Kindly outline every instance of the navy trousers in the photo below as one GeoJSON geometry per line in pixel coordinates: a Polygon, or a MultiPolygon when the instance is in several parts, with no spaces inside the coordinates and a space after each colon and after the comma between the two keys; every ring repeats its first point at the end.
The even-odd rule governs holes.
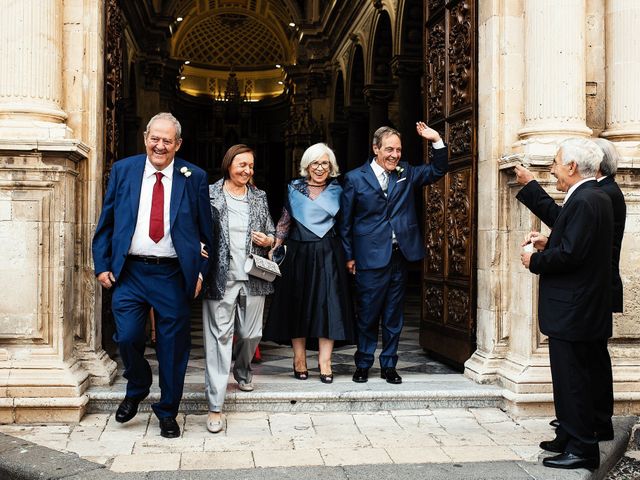
{"type": "Polygon", "coordinates": [[[114,338],[118,345],[125,369],[124,376],[128,381],[126,396],[141,399],[147,396],[152,383],[152,374],[150,366],[144,356],[145,348],[145,325],[149,315],[150,307],[154,309],[156,328],[156,351],[159,368],[160,401],[152,405],[153,410],[158,418],[169,418],[177,415],[182,394],[190,350],[190,297],[185,290],[185,281],[178,263],[153,265],[127,260],[122,272],[115,285],[112,300],[112,308],[116,325],[116,331],[114,338]]]}
{"type": "Polygon", "coordinates": [[[404,321],[403,311],[407,272],[406,261],[399,250],[394,250],[389,264],[383,268],[379,269],[358,270],[356,265],[356,273],[355,278],[358,296],[357,343],[357,350],[354,357],[357,368],[370,368],[373,364],[378,339],[379,325],[382,324],[382,348],[379,358],[381,368],[395,367],[398,359],[397,351],[401,332],[404,321]]]}

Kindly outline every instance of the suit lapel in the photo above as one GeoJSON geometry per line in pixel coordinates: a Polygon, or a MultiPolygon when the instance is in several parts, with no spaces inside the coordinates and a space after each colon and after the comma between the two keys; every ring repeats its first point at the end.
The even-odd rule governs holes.
{"type": "Polygon", "coordinates": [[[397,172],[394,171],[389,173],[389,180],[387,193],[387,197],[390,198],[395,187],[397,182],[398,178],[397,172]]]}
{"type": "Polygon", "coordinates": [[[136,162],[132,169],[132,173],[130,177],[130,182],[129,186],[130,190],[130,204],[133,220],[137,219],[143,178],[146,161],[146,156],[140,156],[140,161],[136,162]]]}
{"type": "Polygon", "coordinates": [[[386,198],[384,193],[376,176],[370,164],[371,160],[365,163],[361,169],[364,178],[371,186],[375,190],[384,198],[386,198]]]}
{"type": "Polygon", "coordinates": [[[183,195],[184,189],[186,184],[187,178],[184,174],[180,173],[180,168],[184,165],[175,158],[172,185],[170,211],[170,228],[172,228],[176,218],[183,195]]]}

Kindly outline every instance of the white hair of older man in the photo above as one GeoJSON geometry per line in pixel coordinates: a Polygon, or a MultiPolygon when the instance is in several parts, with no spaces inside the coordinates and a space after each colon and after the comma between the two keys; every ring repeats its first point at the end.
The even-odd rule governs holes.
{"type": "Polygon", "coordinates": [[[300,164],[300,168],[299,172],[302,177],[308,177],[308,169],[310,164],[326,154],[327,155],[331,166],[330,167],[329,177],[337,177],[339,174],[339,169],[334,152],[324,143],[317,143],[307,148],[303,154],[300,164]]]}
{"type": "Polygon", "coordinates": [[[165,112],[161,112],[152,117],[149,121],[147,125],[146,129],[144,133],[145,138],[149,131],[152,124],[157,120],[167,120],[173,123],[176,131],[175,137],[176,141],[181,139],[181,125],[179,121],[171,113],[165,112]]]}
{"type": "Polygon", "coordinates": [[[603,158],[603,151],[591,140],[584,138],[570,138],[561,142],[559,147],[562,152],[562,162],[565,166],[572,161],[576,163],[578,173],[584,178],[594,177],[603,158]]]}

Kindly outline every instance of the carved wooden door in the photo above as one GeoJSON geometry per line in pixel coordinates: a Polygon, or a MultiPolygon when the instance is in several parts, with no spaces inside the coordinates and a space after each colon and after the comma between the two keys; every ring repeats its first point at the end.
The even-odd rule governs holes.
{"type": "Polygon", "coordinates": [[[477,161],[476,135],[477,109],[477,0],[427,0],[425,4],[425,76],[424,80],[425,116],[429,125],[444,134],[449,151],[449,171],[444,178],[424,190],[425,241],[427,252],[423,267],[422,310],[419,344],[434,356],[461,368],[475,350],[476,312],[476,266],[475,261],[477,161]]]}

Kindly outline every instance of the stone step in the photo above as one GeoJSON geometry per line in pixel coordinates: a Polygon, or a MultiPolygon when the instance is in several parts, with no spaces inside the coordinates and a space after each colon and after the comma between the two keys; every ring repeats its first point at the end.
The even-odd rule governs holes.
{"type": "MultiPolygon", "coordinates": [[[[313,376],[304,382],[291,378],[289,382],[281,377],[271,379],[263,377],[256,378],[254,392],[241,392],[233,380],[229,385],[224,407],[224,411],[305,412],[319,412],[324,411],[339,412],[424,409],[432,408],[502,407],[504,402],[502,388],[492,385],[479,385],[459,374],[439,375],[416,374],[406,377],[401,385],[391,385],[379,378],[370,378],[366,384],[354,384],[349,377],[337,378],[331,386],[323,384],[313,376]]],[[[91,387],[87,393],[89,397],[88,413],[113,413],[124,397],[124,384],[109,387],[91,387]]],[[[184,394],[180,410],[186,413],[206,413],[208,409],[203,384],[199,390],[192,384],[184,394]]],[[[141,411],[149,411],[151,404],[159,399],[159,391],[155,388],[140,406],[141,411]]]]}

